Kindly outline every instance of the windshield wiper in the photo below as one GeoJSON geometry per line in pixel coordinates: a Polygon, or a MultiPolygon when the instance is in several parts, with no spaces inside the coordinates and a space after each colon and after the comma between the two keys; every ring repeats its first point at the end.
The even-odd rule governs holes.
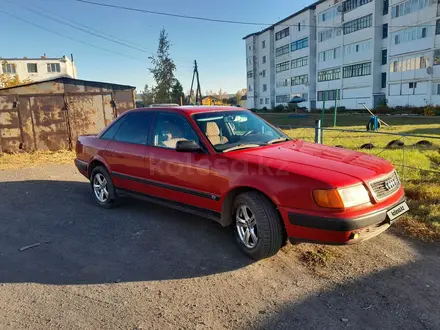
{"type": "Polygon", "coordinates": [[[267,145],[270,145],[276,143],[288,141],[290,139],[283,137],[279,137],[281,138],[274,139],[267,142],[267,145]]]}
{"type": "Polygon", "coordinates": [[[238,144],[240,145],[223,150],[223,154],[224,153],[241,149],[250,148],[260,147],[260,145],[258,144],[238,144]]]}

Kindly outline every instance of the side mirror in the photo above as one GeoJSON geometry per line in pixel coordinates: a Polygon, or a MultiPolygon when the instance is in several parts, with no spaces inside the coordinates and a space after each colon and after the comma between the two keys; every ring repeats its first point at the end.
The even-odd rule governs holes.
{"type": "Polygon", "coordinates": [[[185,140],[183,141],[178,141],[176,145],[176,151],[181,152],[196,152],[201,150],[201,148],[199,144],[198,144],[193,140],[185,140]]]}

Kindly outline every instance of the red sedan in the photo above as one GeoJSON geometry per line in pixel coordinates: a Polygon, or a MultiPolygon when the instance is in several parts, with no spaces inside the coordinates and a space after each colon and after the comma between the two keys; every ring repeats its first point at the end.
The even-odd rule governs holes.
{"type": "Polygon", "coordinates": [[[212,219],[224,226],[233,226],[239,245],[246,254],[255,259],[261,259],[274,255],[288,239],[295,242],[306,241],[334,244],[345,244],[359,242],[377,235],[387,229],[397,217],[409,210],[404,198],[404,192],[397,174],[392,165],[381,158],[357,152],[291,139],[282,132],[248,110],[230,107],[168,107],[131,110],[120,116],[97,136],[79,136],[76,148],[77,156],[75,163],[80,172],[90,180],[94,198],[100,207],[111,208],[122,196],[133,196],[212,219]]]}

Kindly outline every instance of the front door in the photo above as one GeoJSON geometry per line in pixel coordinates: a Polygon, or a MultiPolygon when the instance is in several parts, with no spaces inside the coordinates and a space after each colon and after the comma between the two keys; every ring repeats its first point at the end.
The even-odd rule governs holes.
{"type": "Polygon", "coordinates": [[[183,140],[193,140],[200,144],[201,142],[197,134],[186,118],[176,113],[166,112],[159,112],[152,127],[151,146],[145,159],[148,164],[150,178],[156,186],[155,191],[156,196],[193,206],[220,212],[221,206],[219,202],[220,196],[213,194],[214,187],[210,177],[210,172],[212,157],[208,151],[192,152],[180,152],[176,151],[177,142],[183,140]]]}

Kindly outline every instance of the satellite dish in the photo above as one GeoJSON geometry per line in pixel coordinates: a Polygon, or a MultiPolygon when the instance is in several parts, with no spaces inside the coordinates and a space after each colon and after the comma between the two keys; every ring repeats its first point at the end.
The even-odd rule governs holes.
{"type": "Polygon", "coordinates": [[[426,68],[426,69],[427,74],[431,74],[429,75],[433,74],[433,68],[430,66],[426,68]]]}

